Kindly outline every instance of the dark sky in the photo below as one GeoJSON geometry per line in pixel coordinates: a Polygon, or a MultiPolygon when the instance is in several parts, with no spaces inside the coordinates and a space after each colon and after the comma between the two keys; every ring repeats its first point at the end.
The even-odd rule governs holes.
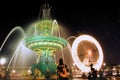
{"type": "Polygon", "coordinates": [[[55,18],[58,22],[63,24],[67,28],[70,30],[71,34],[75,36],[79,34],[89,34],[97,39],[100,44],[101,44],[104,54],[104,59],[107,64],[120,64],[120,28],[119,30],[120,22],[120,9],[119,4],[79,4],[81,3],[70,1],[72,2],[64,2],[67,0],[48,0],[52,2],[48,2],[45,0],[32,0],[34,1],[25,2],[21,1],[17,1],[13,3],[11,2],[8,4],[5,3],[7,2],[0,3],[2,4],[0,7],[0,36],[0,43],[2,43],[5,38],[10,31],[12,29],[16,26],[21,26],[23,27],[33,20],[39,19],[38,18],[38,17],[41,5],[45,3],[49,3],[52,7],[52,12],[53,18],[55,18]]]}

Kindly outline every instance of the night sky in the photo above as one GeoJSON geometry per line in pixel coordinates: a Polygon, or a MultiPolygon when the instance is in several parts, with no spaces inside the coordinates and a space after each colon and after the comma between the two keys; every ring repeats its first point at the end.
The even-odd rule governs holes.
{"type": "Polygon", "coordinates": [[[4,2],[0,4],[2,4],[0,7],[0,36],[0,43],[1,45],[3,41],[9,32],[16,26],[21,26],[24,28],[27,24],[33,20],[39,19],[38,18],[39,14],[41,5],[45,3],[49,3],[52,8],[52,15],[58,22],[59,23],[63,24],[70,32],[70,35],[79,36],[77,35],[84,34],[88,34],[96,38],[102,47],[104,54],[104,61],[108,64],[120,64],[120,28],[119,30],[120,24],[120,8],[118,4],[81,4],[77,2],[65,2],[65,0],[58,0],[60,1],[54,0],[48,0],[52,2],[48,2],[44,0],[35,0],[27,2],[20,1],[22,2],[17,1],[13,3],[7,4],[4,2]]]}

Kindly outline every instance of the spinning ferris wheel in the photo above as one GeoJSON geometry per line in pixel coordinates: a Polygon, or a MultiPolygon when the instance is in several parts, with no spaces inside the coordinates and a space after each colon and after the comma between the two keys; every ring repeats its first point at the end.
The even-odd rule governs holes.
{"type": "Polygon", "coordinates": [[[103,61],[103,52],[101,47],[97,40],[91,36],[87,35],[82,35],[78,37],[74,40],[72,47],[72,56],[73,60],[78,68],[83,72],[89,72],[90,70],[90,64],[93,64],[93,67],[98,70],[101,68],[103,61]]]}

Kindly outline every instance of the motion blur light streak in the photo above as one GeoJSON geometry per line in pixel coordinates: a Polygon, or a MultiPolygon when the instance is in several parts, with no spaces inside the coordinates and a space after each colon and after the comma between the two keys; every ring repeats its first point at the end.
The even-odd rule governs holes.
{"type": "Polygon", "coordinates": [[[103,61],[103,54],[102,49],[100,45],[97,41],[96,39],[89,35],[82,35],[78,37],[74,40],[72,47],[72,57],[75,63],[79,69],[83,72],[89,72],[90,70],[90,57],[93,55],[98,55],[96,56],[98,57],[93,56],[92,58],[96,59],[95,60],[94,62],[96,63],[93,63],[93,67],[98,70],[101,68],[103,61]],[[80,54],[84,57],[81,57],[84,59],[80,59],[79,56],[78,50],[79,44],[83,45],[82,49],[81,47],[82,51],[80,54]],[[98,52],[94,54],[91,53],[93,52],[90,53],[91,55],[89,55],[89,51],[91,50],[88,48],[92,48],[91,49],[94,48],[96,49],[96,47],[98,52]],[[88,64],[86,65],[83,63],[85,59],[86,60],[88,61],[88,64]],[[86,41],[87,43],[88,44],[89,41],[89,45],[88,45],[86,45],[86,41]],[[92,45],[93,46],[90,46],[90,42],[92,45]],[[85,40],[85,44],[83,44],[84,42],[85,40]]]}

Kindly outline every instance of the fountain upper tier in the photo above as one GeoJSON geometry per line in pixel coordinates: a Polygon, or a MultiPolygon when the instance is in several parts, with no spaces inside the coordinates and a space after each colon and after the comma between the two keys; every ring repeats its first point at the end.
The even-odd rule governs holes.
{"type": "Polygon", "coordinates": [[[43,36],[41,35],[46,36],[53,35],[52,32],[53,28],[56,28],[58,26],[56,20],[53,20],[53,21],[49,19],[44,19],[35,23],[35,31],[36,29],[35,34],[38,35],[43,36]]]}
{"type": "Polygon", "coordinates": [[[53,20],[53,21],[49,19],[43,19],[43,20],[36,22],[35,27],[35,35],[33,36],[29,36],[24,39],[24,41],[23,41],[26,47],[38,53],[43,53],[43,51],[48,50],[51,52],[49,53],[54,53],[52,52],[60,50],[63,49],[66,45],[67,47],[67,41],[63,38],[62,38],[58,35],[59,36],[54,35],[54,32],[57,32],[54,30],[57,30],[58,32],[58,34],[60,34],[58,28],[58,25],[56,20],[53,20]]]}

